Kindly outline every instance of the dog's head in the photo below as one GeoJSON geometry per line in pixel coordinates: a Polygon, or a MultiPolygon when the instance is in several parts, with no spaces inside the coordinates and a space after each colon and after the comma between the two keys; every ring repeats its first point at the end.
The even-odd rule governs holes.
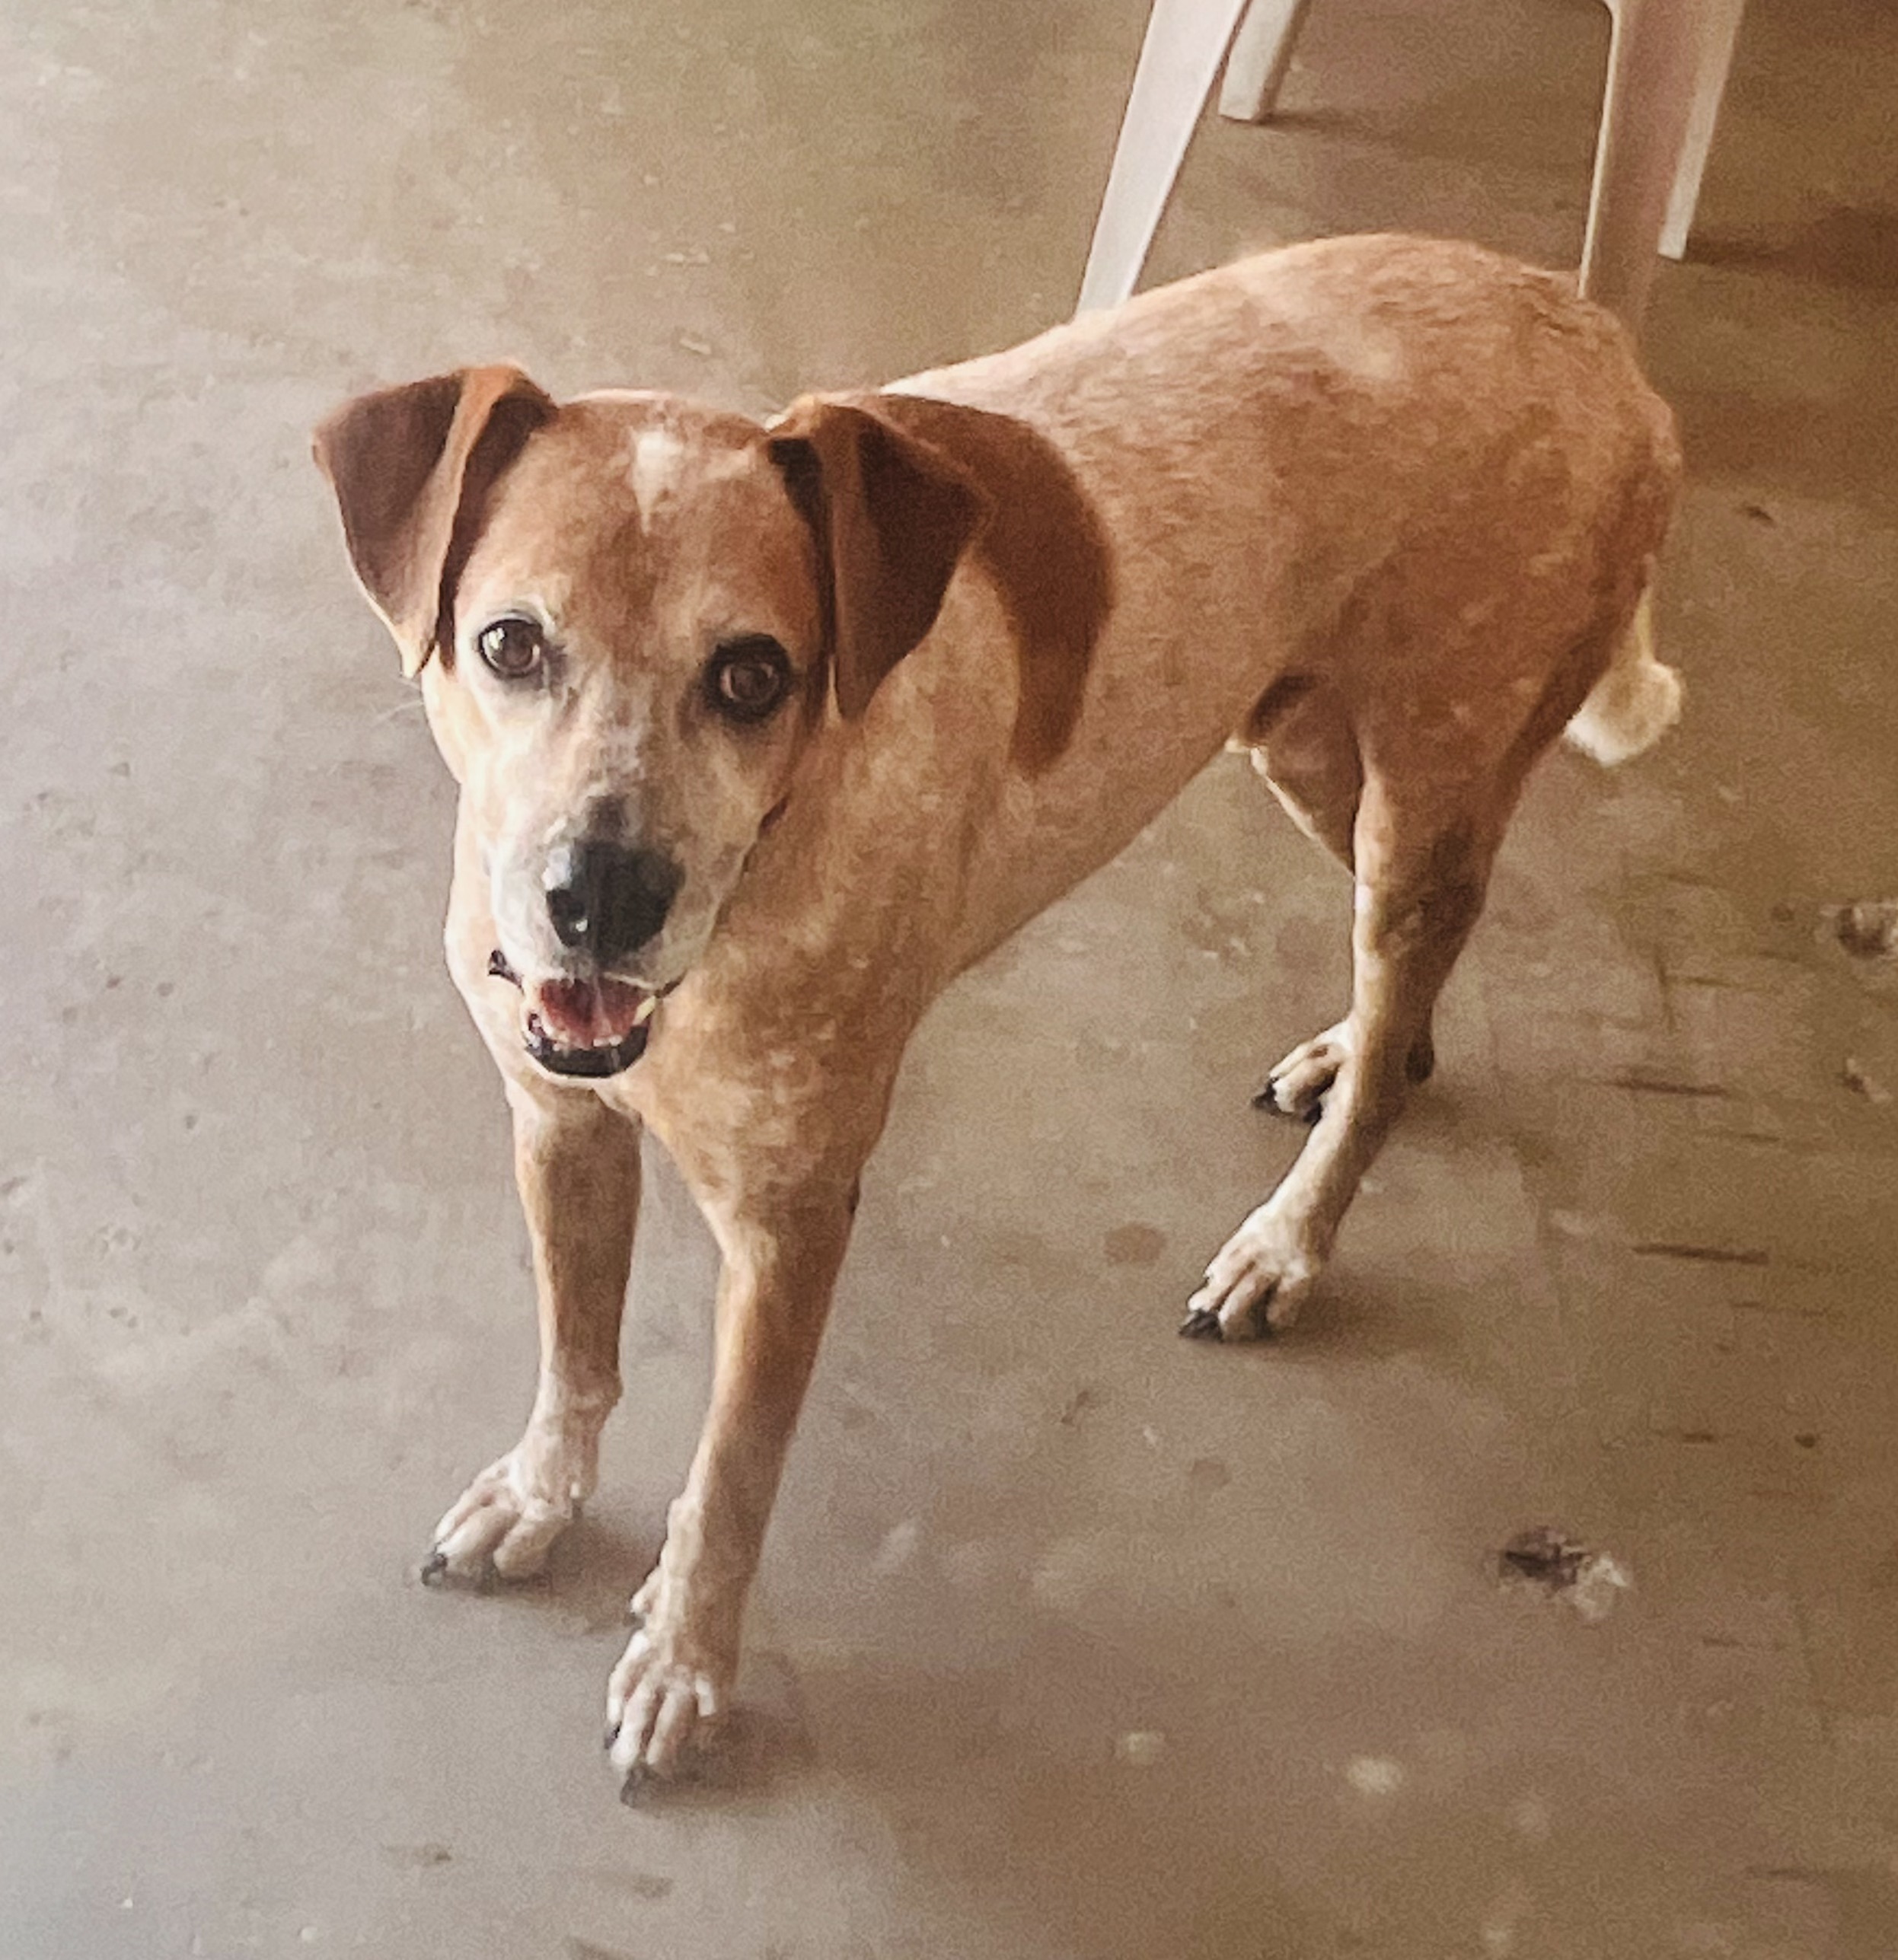
{"type": "Polygon", "coordinates": [[[937,448],[847,403],[809,402],[771,429],[661,395],[603,393],[557,404],[512,367],[471,369],[354,400],[319,429],[315,455],[335,489],[356,576],[422,684],[432,728],[461,789],[485,868],[497,939],[495,970],[519,979],[528,1051],[552,1073],[606,1076],[637,1060],[656,1002],[688,973],[703,949],[759,837],[788,795],[799,754],[831,714],[860,718],[889,670],[928,633],[959,556],[983,520],[984,501],[968,474],[937,448]]]}

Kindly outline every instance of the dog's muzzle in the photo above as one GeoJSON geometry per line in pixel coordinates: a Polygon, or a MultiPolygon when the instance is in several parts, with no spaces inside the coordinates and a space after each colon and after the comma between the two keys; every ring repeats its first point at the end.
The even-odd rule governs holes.
{"type": "Polygon", "coordinates": [[[522,1039],[528,1054],[540,1067],[556,1076],[585,1079],[609,1079],[633,1066],[646,1050],[661,994],[629,982],[610,977],[551,979],[527,986],[498,948],[490,956],[489,972],[523,990],[522,1039]]]}

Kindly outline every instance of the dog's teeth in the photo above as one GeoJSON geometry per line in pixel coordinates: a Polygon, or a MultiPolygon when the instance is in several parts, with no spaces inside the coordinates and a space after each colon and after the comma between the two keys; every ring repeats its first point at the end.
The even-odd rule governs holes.
{"type": "Polygon", "coordinates": [[[642,999],[635,1012],[632,1025],[636,1028],[643,1025],[652,1018],[659,1004],[658,997],[654,995],[646,995],[642,999]]]}

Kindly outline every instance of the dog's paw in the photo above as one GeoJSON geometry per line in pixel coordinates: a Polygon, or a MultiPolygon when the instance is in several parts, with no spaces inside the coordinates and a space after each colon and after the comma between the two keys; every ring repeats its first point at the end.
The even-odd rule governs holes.
{"type": "Polygon", "coordinates": [[[648,1627],[635,1633],[608,1680],[606,1746],[611,1768],[620,1781],[622,1801],[634,1802],[647,1779],[669,1780],[681,1774],[714,1733],[724,1714],[732,1668],[729,1662],[694,1649],[660,1628],[648,1627]]]}
{"type": "MultiPolygon", "coordinates": [[[[1252,1097],[1253,1107],[1315,1124],[1322,1114],[1325,1101],[1355,1046],[1348,1021],[1336,1025],[1294,1048],[1273,1068],[1265,1084],[1252,1097]]],[[[1427,1028],[1416,1040],[1405,1056],[1405,1078],[1413,1086],[1424,1083],[1434,1072],[1435,1053],[1432,1034],[1427,1028]]]]}
{"type": "Polygon", "coordinates": [[[420,1575],[426,1584],[447,1579],[478,1579],[492,1574],[506,1580],[526,1578],[540,1571],[553,1544],[578,1515],[583,1491],[581,1480],[563,1471],[545,1450],[530,1452],[523,1443],[482,1471],[440,1521],[420,1575]]]}
{"type": "Polygon", "coordinates": [[[1322,1257],[1303,1243],[1299,1234],[1268,1204],[1252,1213],[1209,1264],[1204,1283],[1191,1297],[1179,1332],[1187,1337],[1237,1341],[1262,1338],[1289,1327],[1322,1270],[1322,1257]]]}
{"type": "Polygon", "coordinates": [[[1273,1068],[1266,1082],[1252,1098],[1255,1107],[1303,1120],[1314,1120],[1321,1112],[1323,1098],[1332,1086],[1352,1047],[1348,1022],[1340,1022],[1294,1048],[1273,1068]]]}

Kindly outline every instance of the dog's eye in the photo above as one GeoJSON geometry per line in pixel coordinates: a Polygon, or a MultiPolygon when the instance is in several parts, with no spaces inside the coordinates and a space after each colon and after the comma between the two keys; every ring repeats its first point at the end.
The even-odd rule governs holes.
{"type": "Polygon", "coordinates": [[[718,648],[707,671],[707,689],[714,706],[728,719],[742,722],[761,722],[780,705],[789,691],[792,679],[790,661],[783,647],[769,636],[755,634],[730,642],[718,648]]]}
{"type": "Polygon", "coordinates": [[[480,633],[476,643],[483,661],[495,674],[505,680],[513,680],[526,678],[540,669],[546,654],[541,629],[533,622],[518,617],[509,617],[490,623],[480,633]]]}

